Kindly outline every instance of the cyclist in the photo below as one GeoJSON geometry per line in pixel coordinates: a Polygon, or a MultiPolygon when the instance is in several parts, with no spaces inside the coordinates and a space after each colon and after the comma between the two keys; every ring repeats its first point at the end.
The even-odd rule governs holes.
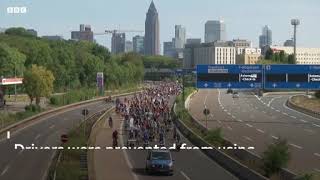
{"type": "Polygon", "coordinates": [[[113,143],[113,148],[117,147],[118,145],[118,131],[116,130],[112,133],[113,143]]]}

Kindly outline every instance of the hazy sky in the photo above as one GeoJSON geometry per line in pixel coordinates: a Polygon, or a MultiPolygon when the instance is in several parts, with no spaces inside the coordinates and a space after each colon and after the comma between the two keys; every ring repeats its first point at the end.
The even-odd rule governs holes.
{"type": "MultiPolygon", "coordinates": [[[[154,0],[159,13],[161,47],[163,41],[171,40],[174,35],[174,24],[183,24],[187,29],[187,38],[199,38],[204,39],[204,25],[207,20],[217,20],[221,19],[225,21],[227,30],[227,39],[242,38],[251,40],[254,46],[258,46],[258,38],[264,25],[269,25],[273,32],[273,44],[282,44],[286,39],[290,39],[292,35],[292,28],[290,24],[290,19],[295,18],[302,20],[298,30],[298,45],[306,47],[320,47],[320,0],[154,0]]],[[[63,35],[64,38],[69,39],[71,30],[78,30],[81,23],[90,24],[94,32],[104,32],[105,28],[114,29],[144,30],[145,16],[151,0],[0,0],[0,27],[22,26],[36,29],[39,35],[63,35]],[[28,10],[27,14],[19,15],[7,14],[6,8],[10,6],[26,6],[28,10]]],[[[96,36],[97,41],[105,46],[110,47],[110,43],[111,35],[105,36],[96,36]]],[[[136,34],[129,33],[126,38],[132,41],[131,37],[136,34]]]]}

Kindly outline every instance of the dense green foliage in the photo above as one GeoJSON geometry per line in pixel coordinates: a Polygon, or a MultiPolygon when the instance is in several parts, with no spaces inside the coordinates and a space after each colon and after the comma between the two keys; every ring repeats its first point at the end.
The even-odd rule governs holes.
{"type": "Polygon", "coordinates": [[[97,91],[94,89],[83,88],[81,89],[73,90],[69,91],[65,94],[59,95],[55,95],[51,97],[50,98],[50,104],[59,106],[64,105],[65,105],[81,101],[92,99],[92,98],[97,96],[97,91]]]}
{"type": "Polygon", "coordinates": [[[263,154],[262,161],[263,159],[263,168],[266,176],[269,177],[274,174],[278,173],[281,169],[282,168],[286,167],[290,159],[290,155],[289,148],[288,144],[286,140],[280,139],[274,144],[269,145],[267,149],[263,154]]]}
{"type": "MultiPolygon", "coordinates": [[[[271,62],[270,64],[274,63],[275,64],[295,64],[295,62],[294,55],[289,55],[287,54],[283,51],[277,52],[273,52],[273,50],[269,48],[266,52],[265,57],[265,59],[270,61],[271,62]]],[[[262,62],[264,61],[260,61],[260,62],[257,63],[259,64],[264,63],[262,62]]]]}
{"type": "Polygon", "coordinates": [[[34,97],[36,100],[36,104],[39,105],[41,96],[42,97],[48,97],[52,94],[53,90],[53,86],[54,78],[52,72],[41,66],[34,65],[30,68],[25,72],[23,82],[25,90],[29,97],[32,104],[34,97]]]}
{"type": "Polygon", "coordinates": [[[175,59],[169,57],[161,56],[147,56],[143,57],[143,63],[146,69],[147,68],[153,68],[158,69],[162,68],[175,69],[181,67],[181,64],[175,59]]]}
{"type": "MultiPolygon", "coordinates": [[[[54,89],[57,91],[64,91],[68,89],[84,87],[96,87],[96,72],[105,72],[105,83],[108,89],[117,88],[124,86],[139,84],[143,79],[144,70],[142,56],[132,53],[111,57],[110,53],[107,48],[97,44],[83,41],[72,41],[60,40],[54,41],[33,37],[23,28],[9,28],[4,35],[4,33],[0,33],[0,61],[6,61],[9,65],[1,63],[0,70],[0,76],[12,76],[14,69],[14,61],[18,67],[23,64],[25,68],[30,68],[33,64],[45,67],[53,73],[55,79],[54,84],[54,89]]],[[[23,68],[19,68],[18,75],[22,75],[23,71],[23,68]]]]}

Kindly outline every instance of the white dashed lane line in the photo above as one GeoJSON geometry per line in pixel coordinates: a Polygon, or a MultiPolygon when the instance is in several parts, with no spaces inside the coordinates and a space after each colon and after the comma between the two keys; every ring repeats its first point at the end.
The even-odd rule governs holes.
{"type": "Polygon", "coordinates": [[[263,110],[262,113],[266,114],[265,110],[264,112],[263,110]]]}
{"type": "Polygon", "coordinates": [[[274,139],[279,139],[279,138],[275,136],[270,136],[274,139]]]}
{"type": "Polygon", "coordinates": [[[306,123],[308,122],[302,119],[299,120],[302,121],[300,122],[306,123]]]}
{"type": "Polygon", "coordinates": [[[250,124],[245,124],[249,127],[251,128],[254,127],[250,124]]]}
{"type": "Polygon", "coordinates": [[[2,176],[7,172],[10,167],[11,166],[6,166],[2,172],[1,172],[0,176],[2,176]]]}
{"type": "Polygon", "coordinates": [[[276,111],[280,113],[280,110],[276,110],[276,111]]]}
{"type": "Polygon", "coordinates": [[[229,126],[226,127],[231,131],[232,131],[232,128],[229,126]]]}
{"type": "Polygon", "coordinates": [[[53,125],[48,128],[51,129],[52,129],[56,126],[54,125],[53,125]]]}
{"type": "Polygon", "coordinates": [[[288,144],[294,147],[299,149],[303,149],[301,146],[291,143],[288,144]]]}
{"type": "Polygon", "coordinates": [[[253,141],[250,137],[244,136],[243,137],[243,138],[249,141],[253,141]]]}
{"type": "Polygon", "coordinates": [[[36,141],[41,135],[42,134],[38,134],[35,138],[36,141]]]}
{"type": "Polygon", "coordinates": [[[284,112],[282,114],[287,116],[288,114],[284,112]]]}
{"type": "Polygon", "coordinates": [[[192,180],[182,171],[179,172],[183,175],[183,176],[185,179],[190,180],[192,180]]]}
{"type": "Polygon", "coordinates": [[[237,119],[236,118],[233,114],[232,117],[233,119],[237,119]]]}
{"type": "Polygon", "coordinates": [[[318,153],[314,153],[314,155],[320,158],[320,154],[318,153]]]}
{"type": "Polygon", "coordinates": [[[292,118],[297,119],[297,117],[293,116],[289,116],[292,118]]]}
{"type": "Polygon", "coordinates": [[[320,128],[320,125],[316,124],[313,123],[313,125],[320,128]]]}
{"type": "Polygon", "coordinates": [[[256,130],[261,133],[265,133],[263,130],[259,129],[256,130]]]}

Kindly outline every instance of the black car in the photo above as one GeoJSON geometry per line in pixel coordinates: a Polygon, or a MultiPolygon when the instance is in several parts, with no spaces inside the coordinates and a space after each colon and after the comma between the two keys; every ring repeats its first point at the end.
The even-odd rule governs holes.
{"type": "Polygon", "coordinates": [[[148,153],[147,159],[146,162],[146,171],[148,174],[155,173],[165,173],[171,175],[173,175],[173,161],[171,154],[169,150],[150,150],[148,153]]]}

